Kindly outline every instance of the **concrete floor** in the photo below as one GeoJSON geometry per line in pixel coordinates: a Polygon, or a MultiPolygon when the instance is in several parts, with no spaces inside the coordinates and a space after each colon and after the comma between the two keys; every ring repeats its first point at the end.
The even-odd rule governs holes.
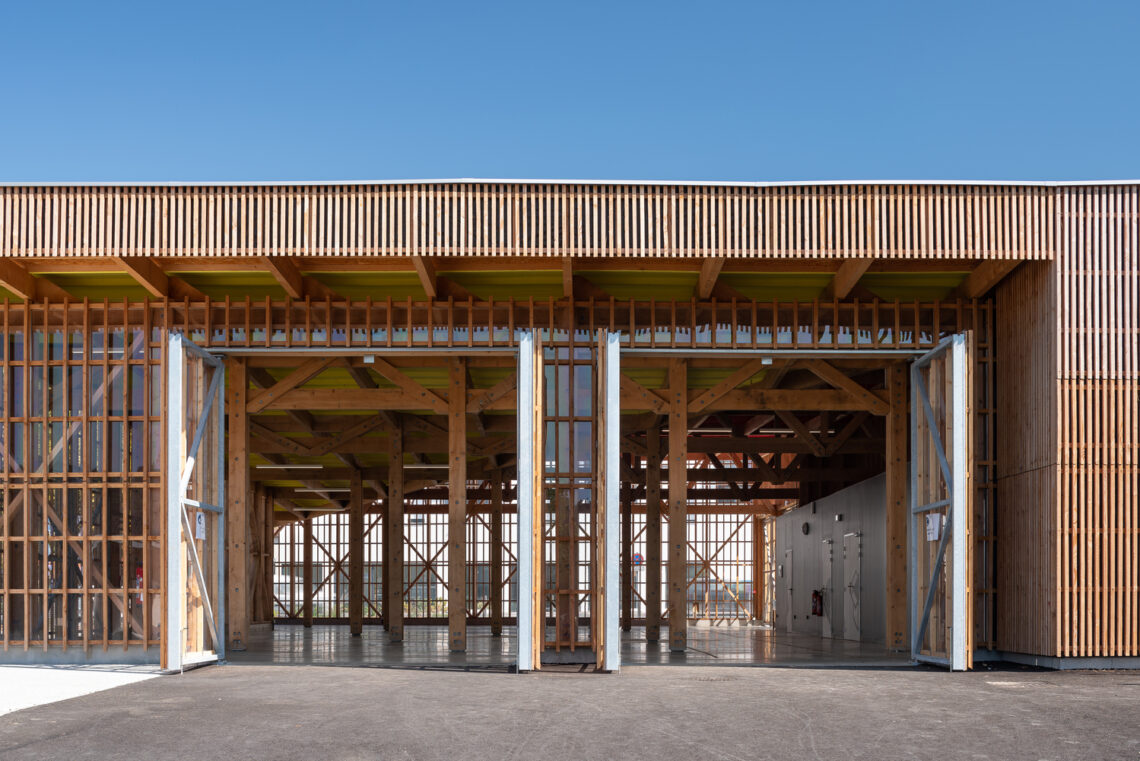
{"type": "Polygon", "coordinates": [[[763,759],[1136,759],[1140,754],[1140,676],[1134,673],[1042,672],[1016,668],[954,675],[933,669],[731,669],[702,667],[629,667],[618,676],[564,671],[522,675],[475,670],[250,666],[212,666],[0,717],[0,758],[10,761],[29,759],[315,759],[541,759],[545,761],[636,758],[654,760],[763,759]]]}
{"type": "Polygon", "coordinates": [[[65,700],[152,678],[158,676],[158,668],[154,666],[107,666],[99,665],[85,666],[9,665],[0,667],[0,715],[48,703],[65,700]]]}
{"type": "MultiPolygon", "coordinates": [[[[507,627],[503,637],[492,637],[487,626],[471,626],[468,630],[468,651],[464,654],[449,653],[446,626],[410,626],[405,629],[406,641],[400,645],[389,644],[385,630],[377,626],[366,626],[361,637],[352,637],[344,625],[316,625],[309,629],[294,625],[279,625],[271,632],[254,635],[247,640],[247,651],[228,653],[229,661],[242,665],[324,665],[508,670],[515,662],[514,627],[507,627]]],[[[883,646],[780,632],[749,626],[692,626],[689,630],[689,649],[683,654],[669,652],[667,627],[663,627],[660,643],[646,643],[643,626],[623,634],[622,657],[623,667],[649,664],[837,668],[874,668],[906,666],[906,657],[888,653],[883,646]]]]}

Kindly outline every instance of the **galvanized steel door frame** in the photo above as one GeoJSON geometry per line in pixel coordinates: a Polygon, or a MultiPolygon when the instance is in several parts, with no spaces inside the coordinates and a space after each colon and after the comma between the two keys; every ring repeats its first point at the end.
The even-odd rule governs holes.
{"type": "Polygon", "coordinates": [[[204,351],[177,332],[171,332],[167,340],[166,477],[167,500],[166,533],[167,593],[165,662],[167,670],[178,670],[187,665],[225,659],[225,450],[224,365],[222,359],[204,351]],[[185,605],[184,593],[188,579],[184,579],[180,538],[184,533],[187,539],[188,558],[203,597],[214,650],[213,654],[197,657],[191,662],[185,658],[183,628],[185,605]],[[180,439],[185,430],[186,415],[183,376],[188,354],[215,369],[198,423],[183,463],[180,439]],[[187,499],[186,490],[194,471],[208,419],[215,412],[218,417],[214,446],[218,481],[214,503],[187,499]],[[212,592],[207,588],[201,562],[194,544],[194,532],[185,509],[187,505],[214,513],[216,517],[216,584],[212,592]]]}
{"type": "Polygon", "coordinates": [[[960,333],[944,338],[937,347],[913,361],[911,367],[910,461],[908,539],[908,560],[911,655],[913,660],[947,666],[952,670],[966,670],[969,666],[968,640],[969,626],[968,614],[969,596],[968,560],[969,480],[969,439],[966,364],[969,360],[966,334],[960,333]],[[948,546],[952,556],[951,591],[951,639],[948,658],[920,653],[920,647],[928,625],[938,579],[941,574],[948,546]],[[951,360],[951,401],[952,449],[949,454],[945,451],[921,370],[948,353],[951,360]],[[918,504],[918,417],[921,413],[927,422],[949,497],[929,504],[918,504]],[[946,523],[941,531],[935,563],[924,600],[918,601],[918,566],[920,519],[924,513],[940,507],[949,507],[946,523]]]}

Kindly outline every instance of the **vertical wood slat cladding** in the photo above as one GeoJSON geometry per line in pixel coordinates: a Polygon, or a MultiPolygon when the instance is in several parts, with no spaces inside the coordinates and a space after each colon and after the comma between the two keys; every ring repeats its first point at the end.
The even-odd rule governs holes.
{"type": "Polygon", "coordinates": [[[364,256],[368,255],[497,256],[813,258],[861,257],[944,259],[1052,259],[1056,247],[1054,219],[1058,195],[1056,188],[1025,186],[915,185],[726,186],[488,183],[299,186],[103,187],[0,187],[0,256],[364,256]]]}
{"type": "Polygon", "coordinates": [[[995,307],[998,351],[999,486],[998,647],[1003,650],[1069,657],[1140,656],[1140,524],[1137,453],[1140,444],[1137,346],[1140,341],[1140,190],[1135,185],[1060,188],[1057,221],[1058,256],[1055,265],[1026,265],[998,287],[995,307]]]}
{"type": "Polygon", "coordinates": [[[1140,569],[1136,568],[1140,544],[1137,450],[1140,445],[1138,426],[1138,285],[1140,281],[1140,191],[1134,186],[1075,188],[1065,193],[1060,222],[1065,251],[1057,265],[1056,296],[1059,311],[1058,406],[1061,416],[1058,446],[1059,530],[1058,573],[1061,615],[1056,623],[1058,652],[1063,656],[1140,656],[1140,569]]]}

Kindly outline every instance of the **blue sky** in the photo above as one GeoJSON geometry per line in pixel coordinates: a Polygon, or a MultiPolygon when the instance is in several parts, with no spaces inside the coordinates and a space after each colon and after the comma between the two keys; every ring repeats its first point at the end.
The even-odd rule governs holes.
{"type": "Polygon", "coordinates": [[[427,3],[160,2],[138,4],[5,2],[0,10],[0,181],[206,181],[440,178],[459,177],[738,180],[911,179],[1115,179],[1140,177],[1140,2],[883,2],[427,3]]]}

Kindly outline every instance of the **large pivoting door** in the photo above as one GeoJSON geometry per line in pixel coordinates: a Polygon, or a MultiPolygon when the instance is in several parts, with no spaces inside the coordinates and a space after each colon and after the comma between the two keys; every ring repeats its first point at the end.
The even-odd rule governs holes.
{"type": "Polygon", "coordinates": [[[911,650],[914,660],[944,665],[956,671],[972,668],[973,643],[971,569],[973,429],[972,386],[973,349],[972,333],[966,332],[947,337],[936,348],[913,362],[911,369],[911,442],[909,550],[911,650]]]}
{"type": "Polygon", "coordinates": [[[596,450],[596,473],[594,481],[594,517],[591,525],[596,526],[594,542],[593,585],[597,592],[597,613],[591,617],[597,669],[616,672],[620,666],[620,636],[619,605],[620,601],[619,538],[620,503],[620,334],[599,329],[597,355],[597,407],[595,416],[596,450]]]}
{"type": "Polygon", "coordinates": [[[225,656],[224,585],[225,470],[224,453],[224,363],[186,340],[181,334],[173,333],[168,336],[167,367],[166,517],[167,587],[167,614],[165,666],[169,671],[220,659],[225,656]]]}
{"type": "Polygon", "coordinates": [[[543,537],[544,525],[543,483],[544,475],[544,387],[543,354],[540,333],[536,330],[520,331],[518,361],[517,496],[518,518],[518,594],[517,667],[519,671],[540,670],[545,633],[543,537]]]}

